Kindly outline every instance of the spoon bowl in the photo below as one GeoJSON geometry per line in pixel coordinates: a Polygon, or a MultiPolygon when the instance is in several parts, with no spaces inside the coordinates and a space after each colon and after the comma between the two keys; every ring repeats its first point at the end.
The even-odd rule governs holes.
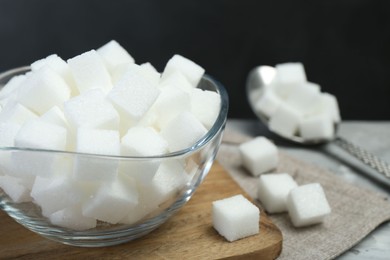
{"type": "Polygon", "coordinates": [[[276,69],[271,66],[259,66],[252,69],[247,77],[246,88],[247,96],[251,109],[264,125],[273,133],[285,139],[301,145],[316,145],[328,143],[333,143],[335,144],[359,160],[382,174],[388,178],[390,178],[390,165],[373,154],[360,147],[337,135],[337,132],[339,124],[337,123],[334,124],[334,134],[330,139],[326,138],[306,139],[299,135],[288,136],[274,131],[269,127],[269,117],[262,112],[256,109],[256,101],[263,95],[267,85],[271,84],[276,74],[276,69]]]}

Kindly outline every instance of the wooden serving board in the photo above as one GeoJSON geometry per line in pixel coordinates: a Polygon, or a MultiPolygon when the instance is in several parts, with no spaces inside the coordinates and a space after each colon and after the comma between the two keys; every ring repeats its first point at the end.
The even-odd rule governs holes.
{"type": "Polygon", "coordinates": [[[121,245],[99,248],[82,248],[65,245],[44,238],[26,229],[17,223],[2,211],[0,211],[0,258],[49,259],[88,259],[92,258],[103,259],[218,259],[223,258],[264,259],[274,259],[280,254],[282,247],[282,235],[280,231],[262,211],[260,221],[260,234],[232,242],[229,242],[219,235],[212,226],[211,213],[212,202],[221,199],[238,194],[242,194],[249,198],[244,192],[233,180],[217,161],[215,162],[209,174],[190,200],[178,213],[157,229],[144,237],[121,245]]]}

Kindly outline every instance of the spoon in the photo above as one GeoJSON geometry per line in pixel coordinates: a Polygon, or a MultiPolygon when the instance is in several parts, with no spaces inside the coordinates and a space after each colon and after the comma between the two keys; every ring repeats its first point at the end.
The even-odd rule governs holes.
{"type": "MultiPolygon", "coordinates": [[[[338,123],[333,126],[335,127],[334,136],[330,139],[321,138],[315,139],[305,139],[298,135],[290,136],[286,136],[271,130],[270,131],[279,136],[287,140],[303,145],[310,145],[323,144],[331,142],[335,144],[365,164],[374,169],[388,178],[390,178],[390,166],[388,163],[362,148],[337,135],[338,123]]],[[[259,111],[255,109],[255,104],[258,99],[264,92],[264,86],[270,83],[273,79],[276,73],[275,68],[270,66],[258,66],[251,70],[248,76],[246,84],[247,97],[253,112],[269,129],[269,118],[259,111]]]]}

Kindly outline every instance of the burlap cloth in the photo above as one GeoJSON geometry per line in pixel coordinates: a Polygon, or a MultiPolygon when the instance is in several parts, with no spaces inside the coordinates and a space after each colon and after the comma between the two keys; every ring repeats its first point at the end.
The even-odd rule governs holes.
{"type": "MultiPolygon", "coordinates": [[[[373,192],[348,183],[329,171],[303,162],[279,151],[279,164],[275,172],[287,172],[294,178],[299,185],[316,182],[322,185],[333,212],[325,219],[324,223],[304,228],[293,228],[287,213],[275,214],[269,214],[270,218],[276,224],[283,234],[283,248],[279,259],[333,259],[357,243],[383,222],[390,220],[390,198],[383,194],[373,192]]],[[[256,178],[249,175],[242,165],[237,143],[241,143],[251,138],[231,131],[225,131],[224,140],[217,155],[217,159],[240,186],[253,198],[257,198],[256,178]]]]}

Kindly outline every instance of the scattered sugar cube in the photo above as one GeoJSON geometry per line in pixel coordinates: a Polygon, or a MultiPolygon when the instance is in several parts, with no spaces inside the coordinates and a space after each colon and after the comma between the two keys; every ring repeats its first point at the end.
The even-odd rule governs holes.
{"type": "Polygon", "coordinates": [[[69,87],[62,77],[48,66],[45,66],[40,69],[30,74],[21,84],[18,90],[17,99],[19,102],[36,113],[41,115],[52,107],[57,105],[61,106],[63,102],[70,98],[71,91],[69,87]]]}
{"type": "Polygon", "coordinates": [[[122,220],[131,210],[135,208],[138,203],[138,194],[135,181],[128,177],[120,175],[121,177],[110,183],[105,183],[97,190],[96,194],[84,203],[82,208],[82,212],[84,216],[93,218],[113,224],[115,224],[122,220]]]}
{"type": "Polygon", "coordinates": [[[264,137],[257,137],[242,144],[239,147],[243,165],[253,176],[258,176],[263,173],[267,172],[277,167],[278,161],[278,151],[276,146],[270,141],[264,137]]]}
{"type": "MultiPolygon", "coordinates": [[[[153,128],[136,126],[131,128],[121,140],[121,154],[125,156],[153,156],[165,154],[168,150],[168,143],[153,128]]],[[[134,178],[141,183],[150,183],[154,175],[155,175],[161,161],[157,159],[155,160],[126,161],[126,160],[121,161],[120,171],[125,174],[134,178]]]]}
{"type": "Polygon", "coordinates": [[[270,130],[275,132],[283,136],[288,137],[293,136],[298,133],[298,129],[302,116],[302,114],[297,110],[285,103],[281,103],[278,108],[273,114],[269,121],[270,130]]]}
{"type": "Polygon", "coordinates": [[[192,107],[191,99],[189,94],[182,90],[173,86],[167,86],[161,89],[161,93],[151,108],[156,115],[155,121],[154,122],[157,128],[161,129],[181,112],[186,111],[190,112],[192,107]]]}
{"type": "Polygon", "coordinates": [[[266,89],[259,97],[256,102],[254,106],[255,111],[256,111],[267,116],[268,117],[272,117],[272,116],[279,106],[282,101],[281,101],[280,97],[276,95],[274,91],[270,89],[266,89]]]}
{"type": "Polygon", "coordinates": [[[193,87],[196,87],[200,81],[205,71],[203,68],[194,62],[180,55],[176,54],[167,62],[162,75],[162,79],[168,76],[176,71],[180,71],[186,77],[193,87]]]}
{"type": "MultiPolygon", "coordinates": [[[[76,151],[82,153],[120,156],[120,137],[118,131],[110,130],[97,129],[83,128],[79,128],[77,132],[76,151]]],[[[74,167],[74,172],[73,176],[75,180],[89,181],[93,181],[97,182],[102,181],[112,181],[116,178],[118,170],[118,160],[116,159],[100,157],[96,157],[87,155],[76,155],[74,167]]]]}
{"type": "Polygon", "coordinates": [[[161,136],[167,140],[170,152],[178,151],[192,146],[199,140],[207,133],[207,129],[203,125],[192,113],[188,112],[182,112],[168,123],[161,131],[161,136]]]}
{"type": "Polygon", "coordinates": [[[117,41],[113,40],[112,40],[107,43],[98,49],[97,48],[97,53],[101,56],[108,70],[108,71],[112,72],[119,65],[123,64],[134,63],[134,59],[117,41]]]}
{"type": "Polygon", "coordinates": [[[194,88],[191,93],[191,111],[206,128],[209,129],[212,127],[218,116],[220,109],[220,102],[221,104],[220,96],[216,92],[198,89],[199,88],[194,88]]]}
{"type": "Polygon", "coordinates": [[[258,198],[262,204],[265,208],[267,212],[272,213],[276,213],[283,212],[287,211],[287,207],[286,203],[288,194],[293,188],[297,187],[297,184],[289,174],[285,173],[277,173],[273,174],[269,174],[261,175],[258,180],[258,198]]]}
{"type": "Polygon", "coordinates": [[[0,176],[0,188],[10,197],[12,201],[16,203],[27,202],[31,201],[30,192],[30,190],[22,184],[18,178],[6,175],[4,176],[0,176]]]}
{"type": "Polygon", "coordinates": [[[212,218],[213,226],[218,232],[221,235],[231,242],[240,239],[253,235],[258,234],[259,232],[260,211],[259,211],[258,207],[253,204],[242,195],[238,195],[216,201],[213,202],[212,211],[212,218]]]}
{"type": "Polygon", "coordinates": [[[69,68],[69,65],[60,57],[56,54],[54,54],[47,56],[48,57],[36,61],[30,65],[32,71],[37,71],[43,67],[46,66],[50,67],[50,68],[61,76],[65,81],[69,87],[71,91],[71,95],[74,96],[79,94],[75,81],[69,68]]]}
{"type": "Polygon", "coordinates": [[[50,222],[54,225],[55,225],[67,228],[74,230],[85,230],[93,228],[95,228],[97,224],[96,218],[86,217],[82,215],[81,206],[77,205],[76,205],[58,211],[50,215],[49,218],[50,222]]]}
{"type": "Polygon", "coordinates": [[[65,116],[73,130],[75,133],[77,128],[83,127],[104,129],[113,130],[118,130],[119,126],[119,115],[111,103],[107,101],[105,96],[103,92],[99,89],[91,89],[93,90],[86,91],[80,95],[76,97],[70,99],[64,103],[64,112],[65,116]]]}
{"type": "Polygon", "coordinates": [[[88,90],[96,88],[101,89],[105,93],[109,92],[112,87],[111,76],[106,68],[103,60],[100,56],[95,50],[91,50],[68,60],[68,64],[78,89],[81,94],[88,90]]]}
{"type": "Polygon", "coordinates": [[[300,186],[299,186],[291,190],[288,196],[287,202],[287,206],[290,217],[294,226],[296,227],[300,227],[319,223],[323,221],[326,215],[330,214],[331,210],[322,187],[319,183],[312,183],[300,186]]]}
{"type": "Polygon", "coordinates": [[[108,97],[112,103],[121,115],[121,128],[127,129],[132,126],[142,118],[151,107],[159,95],[160,91],[157,86],[152,84],[147,80],[136,70],[131,69],[127,71],[123,77],[118,81],[108,95],[108,97]]]}
{"type": "Polygon", "coordinates": [[[15,102],[8,102],[3,108],[0,113],[0,120],[1,122],[5,122],[17,124],[21,125],[25,122],[29,120],[37,118],[38,116],[33,112],[24,106],[19,103],[15,102]]]}
{"type": "Polygon", "coordinates": [[[61,176],[53,178],[41,178],[38,176],[31,191],[31,195],[36,203],[40,206],[42,210],[42,214],[47,217],[55,212],[80,203],[86,199],[86,195],[84,191],[80,188],[72,178],[65,176],[61,176]]]}
{"type": "Polygon", "coordinates": [[[303,138],[308,140],[313,139],[326,139],[330,140],[334,137],[335,131],[334,121],[330,112],[325,112],[313,115],[302,118],[299,127],[300,134],[303,138]]]}

